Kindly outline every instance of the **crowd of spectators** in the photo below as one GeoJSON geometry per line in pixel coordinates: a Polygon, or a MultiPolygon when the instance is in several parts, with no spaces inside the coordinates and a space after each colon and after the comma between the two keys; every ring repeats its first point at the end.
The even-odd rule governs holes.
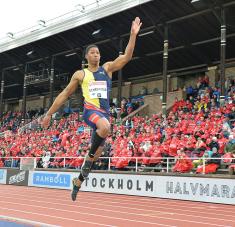
{"type": "MultiPolygon", "coordinates": [[[[23,115],[21,111],[15,112],[10,111],[5,113],[1,116],[0,127],[0,132],[4,132],[8,130],[13,131],[11,132],[16,132],[18,128],[22,126],[24,123],[22,120],[23,115]]],[[[43,108],[40,108],[36,109],[30,109],[26,112],[26,116],[27,121],[31,121],[41,115],[44,114],[44,110],[43,108]]]]}
{"type": "MultiPolygon", "coordinates": [[[[221,157],[224,157],[224,163],[228,163],[231,168],[235,166],[231,158],[235,158],[235,129],[234,125],[235,115],[235,97],[234,82],[230,81],[227,86],[227,95],[224,103],[220,106],[220,90],[216,87],[210,87],[208,77],[200,78],[195,89],[190,86],[186,89],[187,98],[184,100],[176,100],[171,110],[166,117],[156,114],[150,117],[135,116],[126,120],[122,125],[113,123],[112,128],[112,132],[106,141],[103,157],[111,157],[111,169],[129,169],[136,165],[136,156],[138,160],[137,166],[154,168],[156,170],[165,171],[166,167],[166,157],[173,161],[172,171],[177,172],[215,173],[221,164],[221,157]]],[[[50,129],[44,130],[39,127],[35,130],[28,130],[22,134],[17,134],[17,129],[20,125],[20,113],[13,113],[9,112],[3,116],[0,130],[3,131],[10,126],[12,131],[0,139],[0,166],[15,167],[19,166],[19,157],[25,156],[30,157],[37,157],[38,162],[38,167],[45,168],[80,168],[90,145],[90,138],[91,132],[82,121],[78,121],[78,113],[74,113],[64,116],[60,119],[53,120],[50,129]],[[15,157],[13,163],[8,157],[15,157]]],[[[129,100],[122,100],[122,106],[128,114],[139,106],[129,100]]],[[[100,159],[94,166],[95,169],[108,169],[108,159],[100,159]]]]}

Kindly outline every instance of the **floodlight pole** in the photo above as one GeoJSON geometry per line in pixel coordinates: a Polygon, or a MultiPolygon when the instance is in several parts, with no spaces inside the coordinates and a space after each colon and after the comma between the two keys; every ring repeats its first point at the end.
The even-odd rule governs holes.
{"type": "Polygon", "coordinates": [[[224,104],[225,94],[225,68],[226,50],[226,29],[225,14],[225,10],[222,6],[221,11],[221,35],[220,52],[220,91],[220,104],[222,105],[224,104]]]}
{"type": "Polygon", "coordinates": [[[163,58],[163,88],[162,105],[162,114],[166,116],[167,96],[167,82],[168,60],[168,45],[169,47],[168,38],[168,26],[169,25],[165,24],[164,29],[164,41],[163,58]]]}
{"type": "Polygon", "coordinates": [[[3,107],[3,99],[4,91],[4,87],[5,79],[4,81],[5,77],[4,79],[5,73],[5,72],[3,69],[2,71],[1,86],[0,102],[0,116],[2,116],[4,108],[3,107]]]}
{"type": "Polygon", "coordinates": [[[24,74],[24,78],[23,91],[23,96],[22,111],[22,115],[23,113],[22,117],[22,121],[25,121],[26,117],[26,103],[27,87],[27,75],[28,67],[28,63],[25,64],[24,74]]]}
{"type": "Polygon", "coordinates": [[[54,68],[55,58],[56,57],[52,56],[51,61],[50,77],[50,98],[49,105],[50,107],[53,103],[54,95],[54,68]]]}
{"type": "MultiPolygon", "coordinates": [[[[120,107],[121,107],[122,90],[122,78],[123,72],[122,74],[122,70],[121,68],[118,72],[118,103],[117,103],[119,108],[120,107]]],[[[120,38],[119,45],[119,55],[122,55],[123,53],[123,40],[124,39],[120,38]]]]}

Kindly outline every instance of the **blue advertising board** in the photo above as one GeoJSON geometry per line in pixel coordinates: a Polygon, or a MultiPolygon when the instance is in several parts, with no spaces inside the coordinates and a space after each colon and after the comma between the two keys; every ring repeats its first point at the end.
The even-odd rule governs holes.
{"type": "Polygon", "coordinates": [[[6,184],[6,179],[7,171],[4,169],[0,169],[0,184],[6,184]]]}
{"type": "Polygon", "coordinates": [[[71,182],[71,174],[67,173],[56,173],[40,171],[30,172],[29,186],[35,186],[51,188],[62,188],[66,189],[70,188],[71,182]]]}

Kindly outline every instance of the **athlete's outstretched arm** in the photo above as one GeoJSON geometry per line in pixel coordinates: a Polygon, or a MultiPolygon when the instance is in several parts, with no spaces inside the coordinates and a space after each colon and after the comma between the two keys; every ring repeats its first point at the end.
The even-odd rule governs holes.
{"type": "Polygon", "coordinates": [[[130,35],[129,41],[127,46],[123,55],[121,55],[113,61],[112,62],[108,62],[105,64],[104,65],[105,68],[108,73],[112,73],[121,69],[122,68],[131,60],[135,46],[136,41],[136,37],[139,32],[140,28],[142,24],[139,17],[136,17],[134,21],[132,23],[130,35]]]}
{"type": "Polygon", "coordinates": [[[52,105],[46,114],[42,122],[42,126],[47,128],[49,125],[52,114],[54,114],[63,104],[74,91],[75,91],[79,84],[81,75],[82,73],[83,75],[82,71],[78,71],[74,73],[70,81],[70,82],[64,90],[57,96],[52,105]]]}

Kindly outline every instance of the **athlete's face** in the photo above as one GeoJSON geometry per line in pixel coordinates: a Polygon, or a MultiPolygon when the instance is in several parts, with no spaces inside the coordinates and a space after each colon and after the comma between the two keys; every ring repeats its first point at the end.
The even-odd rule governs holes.
{"type": "Polygon", "coordinates": [[[96,47],[92,47],[92,49],[91,47],[86,55],[86,58],[88,62],[88,63],[95,64],[99,64],[100,60],[100,53],[98,48],[96,47]]]}

